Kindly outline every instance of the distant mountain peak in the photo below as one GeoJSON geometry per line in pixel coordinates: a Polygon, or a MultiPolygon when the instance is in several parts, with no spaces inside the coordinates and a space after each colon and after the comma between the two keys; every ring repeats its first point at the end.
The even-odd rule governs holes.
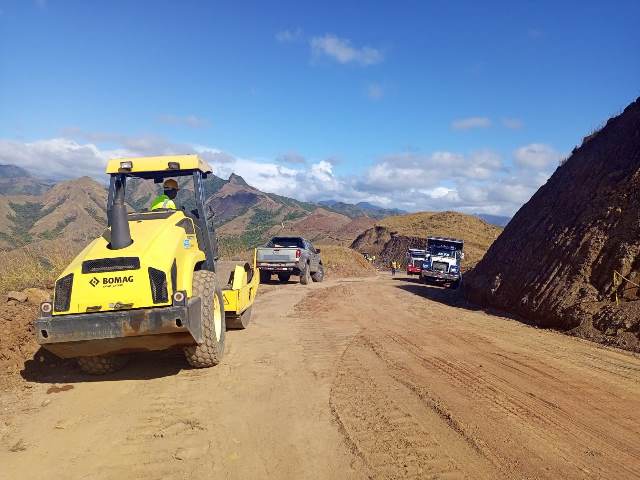
{"type": "Polygon", "coordinates": [[[30,177],[31,175],[23,168],[15,165],[9,164],[0,164],[0,178],[11,178],[30,177]]]}
{"type": "Polygon", "coordinates": [[[228,180],[231,184],[246,186],[249,186],[245,180],[240,176],[234,173],[231,173],[228,180]]]}

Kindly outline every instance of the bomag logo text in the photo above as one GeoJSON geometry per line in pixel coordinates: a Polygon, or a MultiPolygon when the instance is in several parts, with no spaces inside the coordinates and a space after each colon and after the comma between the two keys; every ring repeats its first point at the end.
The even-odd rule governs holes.
{"type": "Polygon", "coordinates": [[[106,286],[107,285],[118,285],[127,283],[131,283],[135,280],[133,280],[133,276],[118,276],[114,277],[104,277],[102,280],[102,285],[106,286]]]}

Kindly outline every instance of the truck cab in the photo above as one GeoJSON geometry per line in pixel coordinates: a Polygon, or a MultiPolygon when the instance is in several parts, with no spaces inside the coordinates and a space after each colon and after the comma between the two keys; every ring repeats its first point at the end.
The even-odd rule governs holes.
{"type": "Polygon", "coordinates": [[[423,283],[439,283],[446,284],[451,288],[458,288],[462,280],[461,263],[464,257],[463,248],[464,244],[463,240],[440,237],[428,237],[427,242],[426,251],[427,255],[421,267],[420,278],[423,283]]]}
{"type": "Polygon", "coordinates": [[[422,266],[426,258],[427,254],[426,249],[418,249],[410,248],[407,252],[407,267],[406,269],[407,275],[420,275],[422,268],[422,266]]]}

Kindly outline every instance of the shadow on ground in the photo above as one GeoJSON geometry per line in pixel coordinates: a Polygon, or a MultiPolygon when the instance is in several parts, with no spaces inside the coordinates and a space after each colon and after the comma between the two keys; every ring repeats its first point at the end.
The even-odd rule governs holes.
{"type": "Polygon", "coordinates": [[[120,371],[105,375],[91,375],[81,372],[74,359],[61,359],[41,348],[34,354],[32,359],[25,361],[23,370],[19,373],[25,381],[40,383],[66,383],[99,382],[130,380],[144,380],[175,375],[182,370],[191,369],[180,350],[172,350],[156,352],[131,353],[129,363],[120,371]]]}
{"type": "Polygon", "coordinates": [[[534,323],[526,319],[510,313],[491,308],[485,308],[467,301],[464,297],[464,283],[459,289],[452,289],[436,285],[429,285],[422,284],[418,278],[406,277],[393,277],[394,281],[403,282],[395,285],[395,287],[408,292],[448,306],[479,312],[483,312],[490,315],[511,319],[535,327],[534,323]]]}

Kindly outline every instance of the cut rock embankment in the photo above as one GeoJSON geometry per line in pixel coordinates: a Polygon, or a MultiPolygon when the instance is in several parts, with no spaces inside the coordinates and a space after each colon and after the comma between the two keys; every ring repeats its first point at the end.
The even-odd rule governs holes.
{"type": "Polygon", "coordinates": [[[583,337],[640,352],[640,300],[637,287],[630,282],[640,283],[640,98],[627,107],[622,114],[609,120],[601,130],[585,138],[583,142],[526,204],[517,213],[474,270],[465,277],[466,297],[473,302],[515,313],[540,326],[558,328],[583,337]],[[630,280],[617,285],[613,281],[616,270],[630,280]],[[616,292],[621,300],[618,306],[614,300],[616,292]]]}

